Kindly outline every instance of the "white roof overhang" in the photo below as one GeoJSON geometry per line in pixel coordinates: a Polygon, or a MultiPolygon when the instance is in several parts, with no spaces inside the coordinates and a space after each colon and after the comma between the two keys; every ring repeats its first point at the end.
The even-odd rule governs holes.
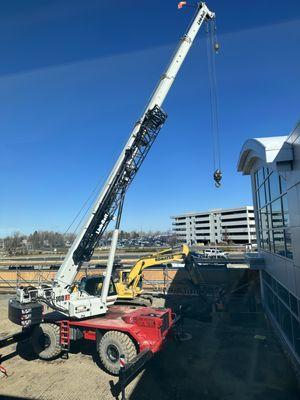
{"type": "Polygon", "coordinates": [[[275,137],[261,138],[251,139],[247,140],[242,147],[240,154],[237,168],[239,172],[243,172],[243,174],[250,174],[252,168],[255,162],[259,159],[265,164],[282,163],[291,162],[293,159],[293,151],[292,144],[287,142],[288,136],[279,136],[275,137]]]}

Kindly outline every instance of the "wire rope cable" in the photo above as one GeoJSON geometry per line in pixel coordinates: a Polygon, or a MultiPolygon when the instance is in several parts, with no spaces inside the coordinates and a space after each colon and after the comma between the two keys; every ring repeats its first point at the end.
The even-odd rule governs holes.
{"type": "Polygon", "coordinates": [[[216,55],[220,47],[217,40],[216,25],[215,19],[211,19],[206,22],[206,32],[207,36],[206,41],[208,65],[209,84],[210,96],[211,120],[211,127],[213,147],[213,156],[214,178],[216,187],[220,187],[220,182],[222,178],[221,166],[220,145],[219,123],[218,98],[217,81],[216,74],[216,55]]]}
{"type": "Polygon", "coordinates": [[[64,233],[65,236],[70,230],[77,220],[79,219],[79,220],[74,229],[71,233],[75,233],[85,217],[88,211],[94,202],[98,194],[100,189],[100,185],[102,185],[102,181],[101,181],[97,183],[97,184],[91,192],[78,211],[72,221],[67,228],[64,233]],[[81,215],[83,211],[84,211],[83,215],[81,215]]]}

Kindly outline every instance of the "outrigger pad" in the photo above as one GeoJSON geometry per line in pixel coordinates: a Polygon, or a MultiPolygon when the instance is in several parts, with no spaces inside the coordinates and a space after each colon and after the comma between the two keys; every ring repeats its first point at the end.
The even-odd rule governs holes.
{"type": "Polygon", "coordinates": [[[38,303],[30,303],[22,304],[15,299],[10,299],[8,307],[8,317],[10,321],[18,325],[25,327],[42,322],[43,306],[38,303]]]}

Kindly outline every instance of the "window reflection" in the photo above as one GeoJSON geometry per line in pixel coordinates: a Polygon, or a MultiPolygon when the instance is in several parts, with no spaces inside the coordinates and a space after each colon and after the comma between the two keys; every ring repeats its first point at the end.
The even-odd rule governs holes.
{"type": "Polygon", "coordinates": [[[262,168],[258,170],[257,177],[258,183],[258,187],[263,183],[264,179],[264,169],[262,168]]]}
{"type": "Polygon", "coordinates": [[[261,229],[264,230],[268,229],[269,228],[268,219],[267,207],[263,207],[261,210],[261,214],[260,212],[261,218],[261,229]]]}
{"type": "Polygon", "coordinates": [[[298,315],[298,302],[295,296],[290,293],[289,295],[290,299],[290,305],[291,309],[295,315],[298,315]]]}
{"type": "Polygon", "coordinates": [[[267,231],[262,231],[262,238],[263,248],[267,250],[270,250],[269,232],[269,231],[265,230],[267,231]]]}
{"type": "Polygon", "coordinates": [[[279,198],[271,203],[271,213],[272,227],[275,228],[282,227],[283,225],[283,218],[281,206],[281,199],[279,198]]]}
{"type": "Polygon", "coordinates": [[[265,299],[265,304],[268,310],[276,320],[280,326],[284,335],[296,352],[300,357],[300,328],[298,308],[298,304],[299,300],[290,292],[266,272],[262,272],[263,280],[263,288],[265,299]]]}
{"type": "Polygon", "coordinates": [[[271,170],[270,172],[269,168],[264,168],[264,177],[267,178],[267,176],[270,174],[271,170]]]}
{"type": "Polygon", "coordinates": [[[273,230],[273,234],[274,248],[275,253],[281,255],[281,256],[285,256],[285,248],[284,231],[282,230],[273,230]]]}
{"type": "Polygon", "coordinates": [[[256,202],[258,210],[260,208],[261,208],[260,204],[259,193],[260,192],[256,191],[256,197],[255,195],[256,198],[256,202]]]}
{"type": "Polygon", "coordinates": [[[270,251],[274,252],[274,242],[273,231],[271,230],[269,230],[269,247],[270,251]]]}
{"type": "Polygon", "coordinates": [[[292,327],[291,315],[289,311],[282,302],[279,302],[279,319],[282,330],[284,331],[287,337],[291,343],[293,342],[292,327]]]}
{"type": "Polygon", "coordinates": [[[286,193],[287,189],[286,181],[281,175],[280,177],[280,183],[281,189],[281,193],[286,193]]]}
{"type": "Polygon", "coordinates": [[[259,201],[260,207],[262,207],[266,204],[265,187],[263,184],[259,189],[259,201]]]}
{"type": "Polygon", "coordinates": [[[256,202],[257,228],[258,230],[257,235],[260,248],[274,252],[282,257],[293,258],[290,232],[287,228],[289,225],[289,216],[286,189],[286,180],[275,171],[272,171],[267,168],[261,168],[255,173],[254,178],[256,190],[256,202]]]}
{"type": "Polygon", "coordinates": [[[269,186],[269,180],[268,178],[265,182],[264,187],[265,185],[265,189],[266,201],[268,204],[271,200],[269,186]]]}
{"type": "Polygon", "coordinates": [[[286,252],[286,257],[291,258],[292,260],[293,256],[292,249],[291,236],[290,231],[291,230],[287,229],[285,231],[285,236],[286,252]]]}
{"type": "Polygon", "coordinates": [[[272,172],[269,178],[270,195],[271,199],[272,200],[276,199],[280,194],[279,177],[277,173],[276,172],[272,172]]]}
{"type": "Polygon", "coordinates": [[[289,217],[288,208],[287,199],[287,195],[283,195],[285,196],[282,196],[282,201],[283,217],[283,222],[285,226],[289,226],[289,217]]]}

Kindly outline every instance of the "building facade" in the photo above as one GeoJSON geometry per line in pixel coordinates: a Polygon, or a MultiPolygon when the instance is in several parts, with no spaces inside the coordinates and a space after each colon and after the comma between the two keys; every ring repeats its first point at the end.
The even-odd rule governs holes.
{"type": "Polygon", "coordinates": [[[264,307],[278,334],[296,361],[300,364],[300,124],[298,124],[292,133],[286,136],[246,140],[242,148],[238,164],[238,170],[251,177],[258,246],[259,253],[263,260],[263,266],[260,272],[262,297],[264,307]]]}
{"type": "Polygon", "coordinates": [[[245,206],[245,207],[226,209],[216,209],[204,212],[184,214],[170,217],[173,219],[172,226],[172,231],[177,235],[181,242],[192,244],[202,243],[207,244],[211,243],[216,244],[224,242],[229,243],[238,243],[251,244],[256,243],[254,210],[252,206],[245,206]]]}

